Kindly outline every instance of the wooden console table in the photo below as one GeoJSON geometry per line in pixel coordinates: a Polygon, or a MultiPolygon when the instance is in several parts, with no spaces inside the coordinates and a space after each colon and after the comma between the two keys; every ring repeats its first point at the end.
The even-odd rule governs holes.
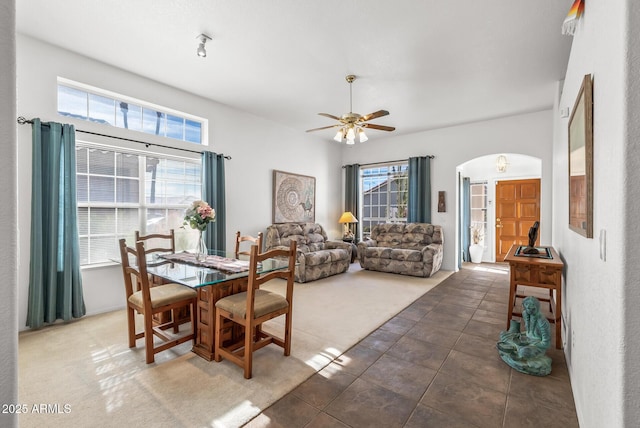
{"type": "Polygon", "coordinates": [[[535,257],[519,256],[515,255],[520,245],[513,245],[504,259],[510,265],[510,285],[507,321],[507,330],[513,316],[522,316],[522,312],[515,311],[516,299],[527,297],[523,294],[518,294],[518,285],[545,288],[549,290],[549,298],[539,298],[540,301],[548,302],[552,316],[547,319],[555,324],[556,348],[562,349],[561,324],[562,273],[564,265],[556,251],[551,247],[537,247],[550,249],[551,259],[535,257]]]}

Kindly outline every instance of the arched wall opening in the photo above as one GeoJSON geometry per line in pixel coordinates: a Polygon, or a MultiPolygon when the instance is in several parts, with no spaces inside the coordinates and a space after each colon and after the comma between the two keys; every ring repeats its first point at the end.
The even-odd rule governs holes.
{"type": "MultiPolygon", "coordinates": [[[[475,184],[476,195],[472,196],[475,200],[476,207],[484,199],[484,220],[486,224],[481,244],[484,248],[482,255],[482,262],[499,262],[503,260],[496,260],[495,251],[496,243],[495,238],[496,234],[495,193],[496,185],[498,181],[516,180],[542,178],[542,160],[536,157],[515,153],[496,153],[475,158],[459,164],[456,168],[457,183],[456,212],[456,228],[457,232],[456,247],[456,264],[459,268],[463,260],[463,252],[468,244],[464,237],[465,231],[463,215],[465,204],[470,202],[463,191],[463,178],[468,177],[470,183],[475,184]],[[503,171],[499,173],[499,156],[506,160],[506,166],[503,171]],[[483,185],[486,190],[480,195],[483,185]]],[[[541,194],[541,216],[545,212],[543,205],[551,202],[551,195],[541,194]]],[[[544,226],[548,227],[549,237],[551,232],[551,226],[550,222],[544,226]]],[[[475,213],[477,219],[480,212],[476,208],[475,213]]],[[[551,207],[547,207],[549,212],[551,207]]]]}

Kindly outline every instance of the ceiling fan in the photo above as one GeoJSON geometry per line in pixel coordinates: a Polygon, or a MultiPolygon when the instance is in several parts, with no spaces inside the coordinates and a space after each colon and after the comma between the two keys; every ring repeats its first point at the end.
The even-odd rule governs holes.
{"type": "Polygon", "coordinates": [[[317,128],[307,130],[307,132],[339,127],[340,128],[333,139],[341,143],[344,138],[347,144],[351,145],[355,143],[355,138],[357,133],[360,143],[368,140],[364,130],[365,128],[386,131],[395,131],[394,127],[372,124],[367,121],[384,116],[389,115],[389,111],[381,110],[362,116],[360,114],[352,112],[352,84],[356,77],[355,75],[347,75],[345,80],[349,83],[350,93],[350,112],[340,117],[326,113],[318,113],[318,114],[338,121],[338,124],[317,128]]]}

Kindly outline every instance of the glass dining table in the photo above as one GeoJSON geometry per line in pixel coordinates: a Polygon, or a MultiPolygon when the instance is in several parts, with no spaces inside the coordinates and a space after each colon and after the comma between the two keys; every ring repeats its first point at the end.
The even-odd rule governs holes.
{"type": "MultiPolygon", "coordinates": [[[[147,272],[163,282],[179,283],[197,290],[197,302],[195,318],[196,326],[196,337],[194,343],[193,352],[209,361],[214,360],[214,344],[216,324],[215,313],[215,303],[220,299],[230,295],[246,291],[249,277],[249,262],[248,257],[244,260],[235,259],[233,254],[210,251],[209,255],[203,262],[198,262],[193,254],[188,252],[174,254],[154,255],[152,259],[147,261],[147,272]]],[[[258,267],[258,274],[288,268],[288,259],[266,259],[258,267]]],[[[245,333],[237,324],[230,323],[223,330],[223,342],[236,341],[245,333]]]]}

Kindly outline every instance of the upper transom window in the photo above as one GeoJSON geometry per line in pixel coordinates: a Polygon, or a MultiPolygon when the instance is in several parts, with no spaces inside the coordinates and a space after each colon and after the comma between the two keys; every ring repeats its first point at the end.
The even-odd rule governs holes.
{"type": "Polygon", "coordinates": [[[57,88],[58,96],[58,113],[63,116],[72,117],[113,126],[198,144],[205,144],[204,139],[207,121],[201,118],[157,106],[127,97],[90,87],[63,79],[59,79],[57,88]]]}

